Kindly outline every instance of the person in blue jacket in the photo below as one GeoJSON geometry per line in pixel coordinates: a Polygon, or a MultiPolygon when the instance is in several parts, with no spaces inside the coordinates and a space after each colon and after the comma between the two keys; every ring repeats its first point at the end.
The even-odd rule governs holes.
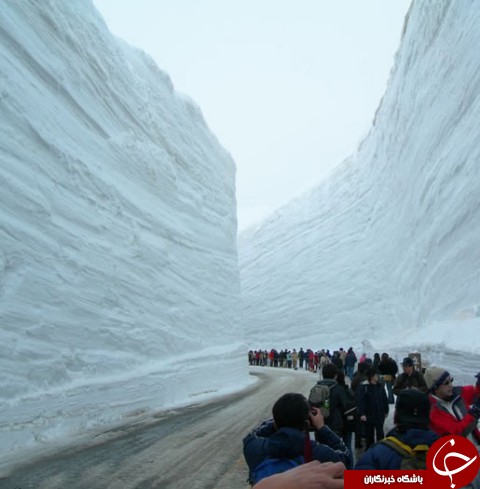
{"type": "MultiPolygon", "coordinates": [[[[394,415],[394,420],[395,426],[387,435],[387,437],[394,437],[404,444],[413,449],[418,446],[425,445],[429,447],[439,438],[438,435],[429,429],[430,402],[427,394],[414,389],[402,391],[397,398],[394,415]]],[[[400,470],[403,458],[399,451],[381,442],[374,445],[361,456],[355,467],[356,470],[400,470]]]]}
{"type": "Polygon", "coordinates": [[[249,433],[243,440],[243,454],[249,469],[249,480],[254,469],[267,458],[285,458],[292,459],[302,456],[306,462],[313,460],[317,460],[321,462],[342,462],[348,468],[352,468],[350,464],[350,454],[342,439],[326,426],[320,409],[310,406],[304,395],[297,393],[287,393],[280,397],[275,403],[272,410],[273,418],[264,422],[249,433]],[[309,425],[313,429],[315,440],[310,439],[309,432],[309,425]]]}

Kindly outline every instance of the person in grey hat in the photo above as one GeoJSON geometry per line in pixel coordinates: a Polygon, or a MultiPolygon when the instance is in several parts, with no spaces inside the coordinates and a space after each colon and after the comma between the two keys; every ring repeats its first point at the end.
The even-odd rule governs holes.
{"type": "Polygon", "coordinates": [[[477,427],[477,423],[480,417],[480,399],[478,395],[479,390],[478,387],[472,385],[462,386],[453,386],[453,378],[446,369],[436,367],[430,367],[426,369],[424,377],[429,390],[431,407],[430,420],[432,430],[442,436],[451,435],[458,435],[467,437],[476,445],[480,447],[480,432],[477,427]]]}
{"type": "Polygon", "coordinates": [[[398,376],[393,387],[393,392],[397,397],[400,393],[400,392],[406,389],[414,389],[419,390],[426,393],[428,390],[426,383],[423,376],[421,372],[415,370],[414,365],[413,359],[409,357],[405,357],[402,363],[403,373],[398,376]]]}

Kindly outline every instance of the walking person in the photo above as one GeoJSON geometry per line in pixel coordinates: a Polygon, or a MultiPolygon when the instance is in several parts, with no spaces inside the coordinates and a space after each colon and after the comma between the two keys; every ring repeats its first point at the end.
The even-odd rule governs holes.
{"type": "Polygon", "coordinates": [[[292,353],[291,354],[292,361],[292,365],[295,371],[296,369],[297,371],[298,359],[298,353],[297,353],[295,348],[294,348],[292,353]]]}
{"type": "MultiPolygon", "coordinates": [[[[328,406],[329,415],[325,419],[325,424],[340,437],[343,433],[343,416],[346,410],[346,397],[344,389],[337,383],[337,377],[339,370],[333,363],[323,365],[322,372],[322,380],[317,381],[317,385],[328,388],[329,393],[328,406]]],[[[310,404],[316,407],[321,407],[320,405],[316,405],[312,396],[312,392],[316,386],[314,386],[311,391],[309,397],[310,404]]]]}
{"type": "MultiPolygon", "coordinates": [[[[358,364],[357,370],[354,375],[351,381],[351,388],[356,395],[359,386],[367,380],[366,373],[369,367],[368,363],[363,362],[358,364]]],[[[366,435],[365,430],[365,423],[360,421],[358,415],[358,407],[357,409],[357,419],[355,431],[355,447],[357,451],[361,451],[363,447],[362,442],[366,435]]]]}
{"type": "Polygon", "coordinates": [[[366,437],[366,450],[376,442],[384,438],[384,423],[389,411],[389,403],[385,391],[379,383],[379,378],[377,370],[373,367],[369,367],[366,372],[367,381],[362,383],[357,389],[356,394],[359,419],[365,423],[366,437]]]}
{"type": "Polygon", "coordinates": [[[350,347],[347,352],[345,359],[345,370],[346,376],[350,379],[352,379],[354,371],[354,368],[357,361],[357,358],[354,352],[352,347],[350,347]]]}
{"type": "Polygon", "coordinates": [[[353,441],[353,433],[355,433],[357,424],[357,418],[356,399],[355,392],[345,383],[345,375],[342,371],[338,371],[336,379],[339,386],[341,386],[344,390],[346,401],[346,408],[343,414],[343,421],[342,438],[351,455],[351,465],[353,466],[355,462],[354,458],[353,441]]]}
{"type": "Polygon", "coordinates": [[[394,404],[393,386],[396,376],[398,372],[398,367],[395,361],[386,353],[382,353],[380,362],[378,366],[378,372],[382,375],[385,385],[387,389],[388,396],[388,400],[389,404],[394,404]]]}
{"type": "Polygon", "coordinates": [[[417,465],[417,467],[407,467],[412,470],[426,468],[426,454],[430,446],[439,438],[437,434],[430,430],[429,424],[430,404],[427,394],[418,390],[402,390],[397,398],[395,407],[394,418],[395,427],[388,433],[386,438],[371,447],[357,462],[354,470],[400,470],[410,463],[417,465]]]}

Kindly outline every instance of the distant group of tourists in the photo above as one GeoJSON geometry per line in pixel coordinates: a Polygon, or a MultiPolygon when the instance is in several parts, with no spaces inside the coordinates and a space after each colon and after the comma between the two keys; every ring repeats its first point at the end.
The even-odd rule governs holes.
{"type": "Polygon", "coordinates": [[[322,367],[326,364],[333,363],[340,369],[344,370],[345,374],[349,377],[353,376],[354,367],[358,360],[352,348],[349,348],[347,352],[341,347],[331,353],[329,349],[323,349],[315,351],[309,348],[304,351],[303,347],[297,351],[295,348],[291,350],[285,349],[279,351],[274,348],[267,350],[249,350],[248,355],[248,360],[250,365],[289,368],[310,370],[312,372],[321,372],[322,367]]]}
{"type": "MultiPolygon", "coordinates": [[[[402,373],[398,374],[397,362],[386,353],[377,354],[371,359],[363,355],[351,365],[346,358],[356,356],[351,347],[346,351],[341,348],[329,356],[326,349],[317,352],[319,359],[326,355],[328,361],[323,363],[318,381],[312,387],[308,396],[298,393],[285,393],[273,405],[271,418],[252,430],[243,440],[245,460],[249,469],[249,481],[257,489],[283,488],[288,489],[297,487],[300,479],[302,489],[317,488],[322,480],[326,487],[337,488],[343,487],[342,468],[364,470],[426,469],[426,454],[429,448],[439,437],[451,434],[464,436],[474,443],[480,453],[480,433],[476,426],[480,416],[480,371],[476,376],[476,385],[453,387],[453,379],[445,368],[429,367],[423,371],[412,356],[405,357],[401,363],[402,373]],[[391,404],[395,404],[393,429],[385,436],[384,424],[391,404]],[[325,462],[334,462],[334,468],[327,469],[321,465],[325,462]]],[[[284,360],[281,364],[279,351],[276,365],[274,349],[267,352],[266,363],[255,363],[259,351],[249,354],[249,364],[296,368],[293,359],[289,362],[288,350],[283,350],[284,360]]],[[[302,362],[310,369],[309,350],[305,350],[302,362]]],[[[480,489],[480,475],[468,487],[480,489]]],[[[296,354],[299,367],[302,348],[296,354]]]]}

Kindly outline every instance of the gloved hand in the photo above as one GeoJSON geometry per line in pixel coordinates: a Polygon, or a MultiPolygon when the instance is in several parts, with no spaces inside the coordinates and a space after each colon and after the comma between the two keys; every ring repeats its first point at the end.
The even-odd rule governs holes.
{"type": "Polygon", "coordinates": [[[470,408],[469,413],[470,414],[476,418],[478,420],[480,417],[480,398],[477,398],[470,408]]]}

